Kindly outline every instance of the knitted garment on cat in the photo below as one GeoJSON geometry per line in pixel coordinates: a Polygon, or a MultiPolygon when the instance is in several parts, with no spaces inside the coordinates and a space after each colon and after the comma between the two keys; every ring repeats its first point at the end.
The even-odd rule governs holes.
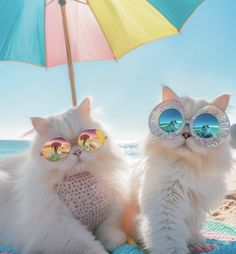
{"type": "Polygon", "coordinates": [[[70,176],[65,176],[63,180],[60,184],[56,184],[54,187],[62,201],[63,201],[70,210],[75,217],[80,221],[80,223],[88,227],[88,229],[93,230],[103,222],[107,217],[110,211],[112,200],[112,192],[110,187],[108,183],[97,178],[88,172],[84,172],[82,173],[78,173],[74,175],[70,176]]]}

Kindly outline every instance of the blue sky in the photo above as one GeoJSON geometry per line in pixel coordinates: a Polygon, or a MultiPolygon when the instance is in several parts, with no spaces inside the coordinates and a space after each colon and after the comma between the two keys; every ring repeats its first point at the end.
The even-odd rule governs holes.
{"type": "MultiPolygon", "coordinates": [[[[179,36],[173,36],[148,44],[133,51],[116,62],[91,62],[74,64],[76,78],[78,101],[89,95],[93,97],[94,106],[103,108],[104,113],[101,117],[109,126],[116,139],[125,139],[140,140],[145,138],[145,133],[148,129],[147,120],[151,110],[160,98],[162,82],[167,84],[175,90],[177,94],[198,97],[204,97],[211,100],[223,93],[232,93],[230,112],[229,113],[232,122],[236,122],[235,108],[236,104],[236,23],[235,19],[236,1],[232,0],[206,0],[187,23],[179,36]]],[[[47,116],[61,112],[71,106],[71,98],[68,79],[67,66],[56,67],[46,70],[42,68],[20,63],[0,62],[0,139],[16,139],[23,133],[31,127],[29,116],[47,116]]]]}

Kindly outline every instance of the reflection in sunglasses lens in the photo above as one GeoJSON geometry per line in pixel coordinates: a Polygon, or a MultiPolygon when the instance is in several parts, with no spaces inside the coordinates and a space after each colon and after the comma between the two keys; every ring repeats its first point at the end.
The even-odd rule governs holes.
{"type": "Polygon", "coordinates": [[[183,123],[183,118],[181,114],[178,110],[174,109],[166,109],[161,115],[159,119],[159,123],[160,127],[164,132],[168,133],[172,133],[178,131],[181,127],[183,123]]]}
{"type": "Polygon", "coordinates": [[[194,132],[201,138],[211,138],[217,136],[215,135],[219,132],[220,126],[219,128],[219,123],[216,117],[211,114],[207,113],[203,113],[205,114],[200,114],[195,120],[193,126],[194,132]]]}
{"type": "Polygon", "coordinates": [[[95,129],[91,129],[89,130],[83,131],[80,135],[78,139],[78,144],[80,148],[84,151],[89,152],[91,152],[101,147],[104,143],[106,139],[106,137],[102,131],[95,129]]]}
{"type": "Polygon", "coordinates": [[[49,160],[52,161],[58,161],[65,158],[70,152],[71,150],[71,144],[65,139],[61,137],[59,137],[48,141],[43,147],[43,151],[42,152],[44,157],[49,160]]]}

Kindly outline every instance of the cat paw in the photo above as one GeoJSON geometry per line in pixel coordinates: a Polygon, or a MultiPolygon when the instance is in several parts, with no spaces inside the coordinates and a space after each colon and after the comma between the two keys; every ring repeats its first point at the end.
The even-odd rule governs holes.
{"type": "Polygon", "coordinates": [[[89,253],[90,254],[110,254],[104,250],[100,250],[102,251],[90,251],[83,254],[85,254],[89,253]]]}
{"type": "Polygon", "coordinates": [[[169,248],[168,250],[164,250],[160,251],[159,249],[150,251],[149,253],[152,254],[187,254],[190,252],[185,248],[169,248]]]}
{"type": "Polygon", "coordinates": [[[83,254],[88,254],[86,253],[93,254],[108,254],[108,252],[106,252],[103,246],[98,242],[97,241],[95,242],[99,243],[98,245],[93,247],[94,248],[89,248],[89,250],[85,250],[87,251],[83,254]]]}
{"type": "Polygon", "coordinates": [[[206,237],[204,236],[200,233],[197,233],[192,235],[190,240],[188,241],[188,245],[190,246],[194,246],[200,243],[204,243],[206,241],[206,237]]]}
{"type": "MultiPolygon", "coordinates": [[[[88,253],[91,254],[89,253],[93,254],[110,254],[104,250],[100,250],[102,251],[92,251],[88,253]]],[[[86,254],[87,254],[87,253],[86,252],[86,254]]]]}
{"type": "Polygon", "coordinates": [[[112,228],[103,228],[102,231],[101,229],[97,235],[97,238],[103,245],[106,250],[111,251],[115,250],[115,249],[121,245],[126,243],[127,242],[127,238],[126,234],[122,231],[118,229],[112,228]]]}
{"type": "Polygon", "coordinates": [[[195,245],[189,247],[189,249],[191,252],[193,254],[205,252],[209,252],[215,249],[216,247],[217,249],[217,245],[215,244],[199,243],[195,245]]]}
{"type": "Polygon", "coordinates": [[[167,253],[172,254],[188,254],[188,250],[187,252],[186,249],[179,248],[175,248],[173,249],[172,249],[167,253]]]}

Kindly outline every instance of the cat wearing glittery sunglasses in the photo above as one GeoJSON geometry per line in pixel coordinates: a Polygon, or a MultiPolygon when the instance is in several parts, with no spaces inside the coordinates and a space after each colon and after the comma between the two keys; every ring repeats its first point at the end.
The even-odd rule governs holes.
{"type": "Polygon", "coordinates": [[[133,175],[132,186],[132,196],[136,198],[138,215],[136,219],[136,237],[151,254],[182,254],[204,252],[208,252],[215,248],[215,245],[205,243],[200,231],[205,221],[206,214],[216,208],[224,196],[226,188],[224,181],[225,174],[231,168],[232,160],[229,141],[230,122],[225,112],[229,101],[229,95],[223,95],[211,102],[201,99],[197,100],[187,97],[179,97],[169,87],[163,87],[163,101],[153,108],[150,115],[148,123],[150,132],[146,140],[144,155],[146,159],[143,167],[133,175]]]}
{"type": "Polygon", "coordinates": [[[0,161],[0,235],[1,243],[13,247],[22,254],[43,253],[57,254],[62,253],[75,254],[105,254],[126,242],[126,237],[122,227],[123,212],[128,194],[128,188],[126,182],[126,167],[121,155],[112,142],[111,138],[100,123],[94,118],[89,99],[85,99],[80,106],[69,110],[61,115],[44,118],[32,118],[32,124],[36,132],[36,136],[29,151],[26,155],[8,158],[0,161]]]}

